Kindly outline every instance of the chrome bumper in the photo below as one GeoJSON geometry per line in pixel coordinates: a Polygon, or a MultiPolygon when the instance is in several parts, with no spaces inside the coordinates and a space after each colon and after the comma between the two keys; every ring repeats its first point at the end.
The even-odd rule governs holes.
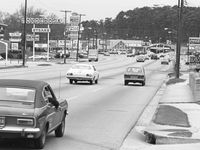
{"type": "Polygon", "coordinates": [[[0,132],[16,133],[23,133],[21,132],[28,133],[39,133],[40,132],[40,128],[32,128],[28,127],[30,128],[24,127],[2,127],[4,128],[0,128],[0,132]]]}

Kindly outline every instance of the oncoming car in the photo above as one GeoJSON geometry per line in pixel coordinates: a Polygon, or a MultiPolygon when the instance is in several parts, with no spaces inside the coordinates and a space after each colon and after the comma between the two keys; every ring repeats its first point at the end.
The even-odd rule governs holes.
{"type": "Polygon", "coordinates": [[[145,56],[143,55],[139,55],[138,57],[137,55],[136,61],[139,62],[145,62],[145,56]]]}
{"type": "Polygon", "coordinates": [[[6,79],[1,79],[0,82],[0,132],[1,138],[21,138],[26,139],[33,140],[35,148],[42,149],[45,145],[46,137],[50,132],[55,131],[55,137],[61,137],[64,135],[65,127],[65,118],[68,113],[68,104],[66,100],[58,100],[54,94],[53,91],[48,83],[41,81],[28,80],[6,79]]]}
{"type": "Polygon", "coordinates": [[[99,73],[96,69],[94,65],[88,64],[77,64],[73,65],[67,72],[67,75],[65,76],[69,79],[69,83],[72,84],[73,84],[73,82],[77,83],[79,81],[87,81],[91,84],[95,83],[96,84],[98,83],[99,77],[99,73]]]}
{"type": "Polygon", "coordinates": [[[143,67],[128,67],[126,70],[125,74],[124,75],[124,85],[128,85],[129,82],[136,83],[141,83],[143,87],[145,85],[146,79],[145,75],[145,71],[143,67]]]}

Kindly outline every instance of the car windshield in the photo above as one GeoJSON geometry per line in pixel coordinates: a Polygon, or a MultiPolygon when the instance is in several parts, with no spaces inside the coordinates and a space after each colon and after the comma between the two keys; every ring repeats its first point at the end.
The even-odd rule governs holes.
{"type": "Polygon", "coordinates": [[[138,73],[142,73],[142,69],[141,68],[129,67],[128,69],[127,67],[127,72],[138,73]]]}
{"type": "Polygon", "coordinates": [[[76,65],[72,66],[72,69],[79,69],[89,70],[93,69],[89,66],[83,65],[76,65]]]}
{"type": "Polygon", "coordinates": [[[35,89],[20,88],[16,87],[0,87],[0,101],[8,101],[21,102],[34,103],[35,95],[36,92],[35,89]]]}

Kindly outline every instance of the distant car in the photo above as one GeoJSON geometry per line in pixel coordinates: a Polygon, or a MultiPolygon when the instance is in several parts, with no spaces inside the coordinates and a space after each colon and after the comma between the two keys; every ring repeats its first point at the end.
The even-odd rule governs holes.
{"type": "Polygon", "coordinates": [[[159,58],[156,54],[152,54],[151,57],[151,59],[156,60],[160,59],[159,58]]]}
{"type": "Polygon", "coordinates": [[[4,60],[4,59],[0,54],[0,60],[4,60]]]}
{"type": "Polygon", "coordinates": [[[145,84],[146,80],[145,71],[143,67],[128,67],[126,70],[125,74],[124,75],[124,85],[128,85],[129,82],[136,83],[141,83],[143,87],[145,84]]]}
{"type": "Polygon", "coordinates": [[[161,59],[161,64],[167,64],[168,66],[169,62],[169,59],[168,58],[165,58],[161,59]]]}
{"type": "Polygon", "coordinates": [[[108,52],[104,52],[104,56],[110,56],[110,53],[108,52]]]}
{"type": "Polygon", "coordinates": [[[144,62],[146,59],[144,55],[139,55],[138,57],[137,55],[136,61],[139,62],[144,62]]]}
{"type": "Polygon", "coordinates": [[[65,76],[69,79],[69,83],[72,84],[73,84],[73,82],[77,83],[77,81],[87,81],[91,84],[95,83],[96,84],[98,83],[99,77],[99,73],[96,69],[94,65],[88,64],[77,64],[73,65],[67,72],[67,75],[65,76]]]}
{"type": "Polygon", "coordinates": [[[6,79],[0,79],[0,130],[1,138],[21,138],[26,139],[33,140],[35,148],[42,149],[45,145],[46,137],[50,132],[55,131],[55,137],[61,137],[64,135],[65,127],[65,118],[68,113],[68,104],[66,100],[58,100],[55,95],[52,89],[48,83],[41,81],[28,80],[6,79]]]}

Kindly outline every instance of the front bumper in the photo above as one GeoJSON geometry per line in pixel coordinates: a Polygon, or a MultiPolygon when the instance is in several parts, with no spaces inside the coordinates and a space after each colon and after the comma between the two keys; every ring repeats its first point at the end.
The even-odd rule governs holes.
{"type": "Polygon", "coordinates": [[[4,128],[0,128],[0,138],[38,138],[41,132],[40,128],[23,127],[2,127],[4,128]]]}

